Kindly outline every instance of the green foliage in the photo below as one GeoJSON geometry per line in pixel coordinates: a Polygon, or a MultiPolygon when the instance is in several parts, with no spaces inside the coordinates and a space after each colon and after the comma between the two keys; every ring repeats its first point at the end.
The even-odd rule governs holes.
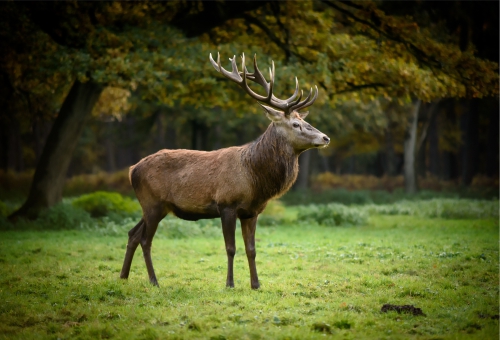
{"type": "Polygon", "coordinates": [[[278,200],[272,200],[268,202],[265,210],[259,215],[258,220],[258,226],[272,226],[282,224],[286,219],[285,213],[286,211],[284,204],[278,200]]]}
{"type": "Polygon", "coordinates": [[[222,235],[220,224],[220,220],[216,219],[207,219],[195,221],[186,221],[169,215],[160,222],[158,231],[161,236],[159,237],[165,237],[171,239],[189,239],[195,237],[206,237],[210,238],[219,237],[222,235]]]}
{"type": "Polygon", "coordinates": [[[9,229],[18,230],[41,230],[82,229],[86,229],[95,224],[96,223],[91,217],[89,213],[82,209],[74,206],[70,202],[64,201],[60,203],[42,211],[37,219],[35,220],[20,219],[13,223],[9,221],[4,217],[0,217],[0,229],[9,230],[9,229]]]}
{"type": "Polygon", "coordinates": [[[130,183],[128,175],[128,168],[113,173],[101,172],[89,174],[83,174],[74,176],[66,180],[63,193],[64,196],[77,196],[98,191],[104,191],[117,192],[123,195],[130,196],[130,195],[134,196],[133,189],[130,183]]]}
{"type": "Polygon", "coordinates": [[[315,205],[313,204],[306,206],[299,207],[298,212],[297,221],[304,223],[316,223],[327,226],[356,226],[365,225],[368,220],[368,214],[359,208],[348,207],[344,205],[335,203],[331,203],[329,204],[321,204],[315,205]]]}
{"type": "Polygon", "coordinates": [[[36,222],[40,227],[42,229],[77,229],[87,224],[91,224],[92,220],[86,211],[74,205],[62,202],[48,209],[43,210],[36,222]]]}
{"type": "Polygon", "coordinates": [[[430,218],[463,219],[478,219],[499,218],[499,200],[491,200],[451,199],[432,199],[424,201],[403,201],[387,205],[370,205],[363,208],[371,214],[400,215],[409,215],[424,216],[430,218]]]}
{"type": "Polygon", "coordinates": [[[7,217],[10,212],[10,210],[6,204],[2,201],[0,201],[0,216],[7,217]]]}
{"type": "Polygon", "coordinates": [[[290,191],[284,195],[281,199],[285,204],[289,206],[311,204],[325,204],[333,202],[349,205],[378,204],[388,204],[401,201],[419,201],[437,199],[452,199],[465,198],[479,200],[485,200],[498,199],[498,190],[491,188],[482,189],[480,188],[454,189],[456,190],[443,191],[421,190],[414,194],[406,194],[403,189],[395,189],[392,193],[384,190],[348,190],[341,188],[339,189],[333,189],[317,191],[313,190],[304,190],[290,191]]]}
{"type": "Polygon", "coordinates": [[[80,208],[90,213],[92,217],[102,217],[112,213],[119,214],[132,214],[140,211],[140,206],[137,201],[134,201],[128,197],[124,197],[118,193],[100,191],[80,196],[72,201],[73,206],[80,208]]]}

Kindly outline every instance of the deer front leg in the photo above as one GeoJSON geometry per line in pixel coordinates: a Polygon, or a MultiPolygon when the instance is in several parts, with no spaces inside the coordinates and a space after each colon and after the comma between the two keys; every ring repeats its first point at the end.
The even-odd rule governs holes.
{"type": "Polygon", "coordinates": [[[260,286],[257,273],[255,260],[256,256],[255,243],[255,233],[256,229],[257,217],[247,219],[240,219],[243,238],[250,271],[251,289],[258,289],[260,286]]]}
{"type": "Polygon", "coordinates": [[[142,249],[145,262],[149,278],[151,284],[155,286],[159,286],[153,266],[151,256],[151,251],[152,241],[157,230],[158,224],[165,215],[162,212],[162,206],[157,206],[144,213],[144,226],[143,231],[140,242],[142,249]]]}
{"type": "Polygon", "coordinates": [[[226,287],[234,287],[233,271],[233,267],[234,257],[236,251],[235,242],[236,216],[236,213],[234,209],[225,209],[221,211],[221,217],[222,227],[226,250],[228,262],[227,277],[226,283],[226,287]]]}
{"type": "Polygon", "coordinates": [[[120,278],[127,279],[129,275],[130,270],[133,257],[136,250],[140,242],[141,237],[142,233],[142,228],[144,228],[144,222],[142,218],[137,225],[128,232],[129,237],[125,256],[124,261],[120,275],[120,278]]]}

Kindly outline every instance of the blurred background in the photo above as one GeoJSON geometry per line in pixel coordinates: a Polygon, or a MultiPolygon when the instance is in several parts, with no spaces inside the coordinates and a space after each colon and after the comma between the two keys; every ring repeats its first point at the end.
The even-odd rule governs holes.
{"type": "Polygon", "coordinates": [[[308,151],[300,156],[300,174],[292,193],[283,199],[293,202],[309,201],[315,198],[333,199],[332,189],[414,194],[419,191],[450,192],[472,197],[498,197],[499,153],[498,53],[499,49],[498,2],[364,1],[275,1],[67,2],[0,2],[0,47],[2,51],[0,67],[0,199],[26,200],[24,213],[53,205],[64,195],[77,195],[97,190],[108,190],[133,195],[128,179],[128,167],[148,155],[164,148],[211,150],[247,143],[257,138],[270,124],[259,105],[238,87],[215,71],[207,58],[220,52],[222,66],[230,70],[229,57],[247,55],[247,68],[252,72],[251,57],[257,53],[260,70],[267,70],[273,59],[276,66],[276,96],[286,98],[293,94],[296,76],[304,93],[317,84],[320,94],[306,120],[332,138],[331,147],[308,151]]]}

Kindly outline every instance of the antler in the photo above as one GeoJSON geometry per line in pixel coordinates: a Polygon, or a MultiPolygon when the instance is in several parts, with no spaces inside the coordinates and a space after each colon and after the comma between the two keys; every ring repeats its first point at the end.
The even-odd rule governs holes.
{"type": "Polygon", "coordinates": [[[311,87],[309,94],[304,101],[300,101],[303,95],[302,90],[297,98],[299,91],[299,85],[297,77],[296,79],[296,86],[294,94],[289,98],[285,100],[280,99],[274,96],[273,92],[275,71],[274,65],[274,61],[272,61],[272,66],[269,70],[270,74],[270,82],[268,83],[259,69],[257,65],[256,55],[254,55],[254,73],[249,73],[245,65],[245,55],[242,53],[242,71],[239,71],[236,64],[236,57],[230,58],[232,67],[232,71],[230,72],[224,69],[221,65],[219,52],[218,55],[217,62],[214,61],[210,52],[210,61],[215,69],[227,78],[235,82],[247,92],[251,97],[276,109],[283,111],[286,117],[288,116],[294,111],[300,110],[313,104],[316,99],[319,91],[315,85],[316,91],[313,96],[313,91],[311,87]],[[251,90],[247,83],[247,79],[252,81],[262,86],[266,92],[266,96],[260,95],[251,90]]]}

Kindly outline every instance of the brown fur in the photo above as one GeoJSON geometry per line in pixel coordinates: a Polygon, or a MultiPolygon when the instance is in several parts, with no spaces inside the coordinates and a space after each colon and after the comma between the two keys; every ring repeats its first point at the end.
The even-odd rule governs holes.
{"type": "Polygon", "coordinates": [[[242,146],[231,147],[210,152],[189,150],[162,150],[141,160],[135,165],[130,167],[129,178],[142,208],[143,217],[135,227],[129,231],[129,240],[120,277],[127,279],[135,250],[140,243],[142,248],[150,281],[154,284],[158,284],[151,259],[151,244],[159,223],[169,212],[185,220],[194,220],[220,217],[228,259],[227,286],[233,288],[233,260],[235,252],[235,238],[236,218],[240,219],[245,248],[250,269],[251,287],[257,289],[259,285],[255,263],[255,233],[257,217],[264,209],[268,201],[287,192],[298,177],[298,157],[301,152],[310,148],[326,146],[330,139],[307,123],[297,114],[287,117],[268,111],[268,117],[273,121],[264,133],[255,141],[242,146]]]}
{"type": "Polygon", "coordinates": [[[164,216],[171,212],[177,215],[176,211],[202,216],[219,217],[213,215],[213,207],[235,207],[238,213],[237,217],[250,218],[260,213],[269,199],[281,195],[287,191],[295,181],[298,171],[298,155],[276,131],[272,123],[265,133],[255,141],[240,147],[232,147],[209,152],[190,150],[162,150],[145,158],[130,168],[129,178],[145,214],[151,205],[161,204],[164,216]]]}
{"type": "Polygon", "coordinates": [[[264,209],[268,201],[285,193],[295,181],[298,173],[298,154],[310,148],[328,145],[329,138],[305,122],[297,114],[290,117],[277,115],[271,112],[273,121],[265,132],[256,140],[243,146],[226,148],[210,152],[190,150],[163,150],[146,157],[130,168],[129,178],[143,210],[143,218],[129,233],[129,240],[121,275],[122,279],[128,277],[133,256],[137,246],[141,245],[151,283],[158,285],[150,255],[152,240],[160,220],[170,212],[185,220],[197,220],[203,218],[221,218],[223,232],[228,260],[227,286],[233,287],[233,260],[235,252],[235,230],[237,217],[241,220],[242,232],[251,275],[251,288],[258,288],[259,284],[255,263],[255,233],[257,217],[264,209]]]}

